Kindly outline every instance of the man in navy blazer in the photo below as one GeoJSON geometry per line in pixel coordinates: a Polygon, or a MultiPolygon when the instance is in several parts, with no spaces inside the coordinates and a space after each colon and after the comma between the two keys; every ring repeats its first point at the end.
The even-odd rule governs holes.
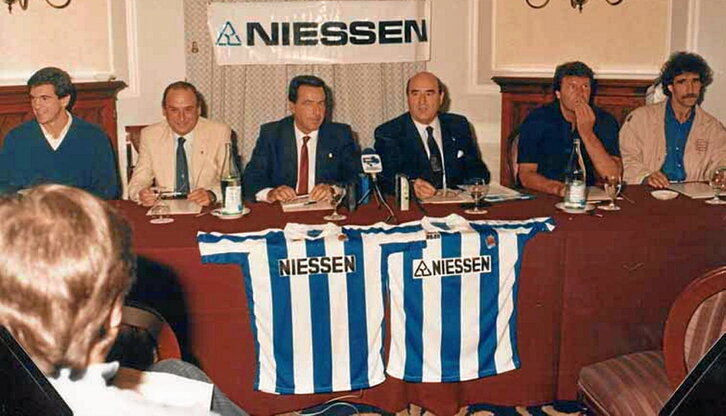
{"type": "Polygon", "coordinates": [[[394,178],[397,173],[406,174],[413,182],[413,186],[416,196],[421,199],[433,196],[438,188],[443,188],[444,182],[450,189],[475,178],[481,178],[488,182],[490,177],[489,171],[481,159],[467,119],[462,115],[438,112],[444,100],[444,93],[441,81],[430,72],[420,72],[409,79],[407,85],[408,112],[377,127],[375,131],[375,147],[383,162],[382,184],[385,191],[390,193],[394,188],[394,178]]]}
{"type": "Polygon", "coordinates": [[[329,122],[325,118],[329,100],[329,90],[322,79],[307,74],[291,79],[288,93],[289,105],[292,115],[277,121],[265,124],[261,127],[259,136],[244,175],[245,193],[248,198],[266,202],[289,201],[300,195],[309,194],[312,200],[321,200],[332,196],[332,185],[349,183],[357,179],[360,163],[360,152],[353,138],[350,126],[346,124],[329,122]]]}

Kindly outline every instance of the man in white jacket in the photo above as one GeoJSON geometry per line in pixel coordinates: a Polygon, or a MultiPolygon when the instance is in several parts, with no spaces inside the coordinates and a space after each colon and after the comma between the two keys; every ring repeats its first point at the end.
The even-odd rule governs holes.
{"type": "Polygon", "coordinates": [[[726,165],[726,131],[719,121],[700,107],[706,88],[712,81],[712,70],[700,55],[684,52],[677,52],[664,64],[658,81],[668,99],[663,102],[638,108],[628,116],[619,133],[620,150],[624,168],[624,179],[627,183],[646,184],[656,188],[666,188],[670,182],[706,180],[715,168],[726,165]]]}

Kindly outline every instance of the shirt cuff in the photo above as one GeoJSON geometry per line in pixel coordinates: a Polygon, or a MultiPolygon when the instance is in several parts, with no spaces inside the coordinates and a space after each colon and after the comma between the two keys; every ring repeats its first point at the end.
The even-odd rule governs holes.
{"type": "Polygon", "coordinates": [[[269,187],[261,190],[256,193],[255,196],[256,201],[261,202],[268,202],[267,197],[269,193],[274,188],[269,187]]]}

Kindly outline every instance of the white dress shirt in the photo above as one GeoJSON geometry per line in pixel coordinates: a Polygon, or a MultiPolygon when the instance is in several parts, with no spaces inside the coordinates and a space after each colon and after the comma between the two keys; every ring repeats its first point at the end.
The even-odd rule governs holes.
{"type": "Polygon", "coordinates": [[[61,131],[58,137],[56,138],[48,131],[47,131],[43,125],[39,123],[42,132],[45,138],[54,151],[58,149],[61,144],[66,136],[72,123],[72,116],[66,109],[66,114],[68,117],[67,123],[61,131]]]}

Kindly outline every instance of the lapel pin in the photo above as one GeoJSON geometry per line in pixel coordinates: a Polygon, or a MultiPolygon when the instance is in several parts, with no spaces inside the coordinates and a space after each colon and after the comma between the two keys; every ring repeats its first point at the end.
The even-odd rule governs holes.
{"type": "Polygon", "coordinates": [[[333,158],[333,154],[332,153],[328,153],[328,159],[332,159],[333,158]]]}

